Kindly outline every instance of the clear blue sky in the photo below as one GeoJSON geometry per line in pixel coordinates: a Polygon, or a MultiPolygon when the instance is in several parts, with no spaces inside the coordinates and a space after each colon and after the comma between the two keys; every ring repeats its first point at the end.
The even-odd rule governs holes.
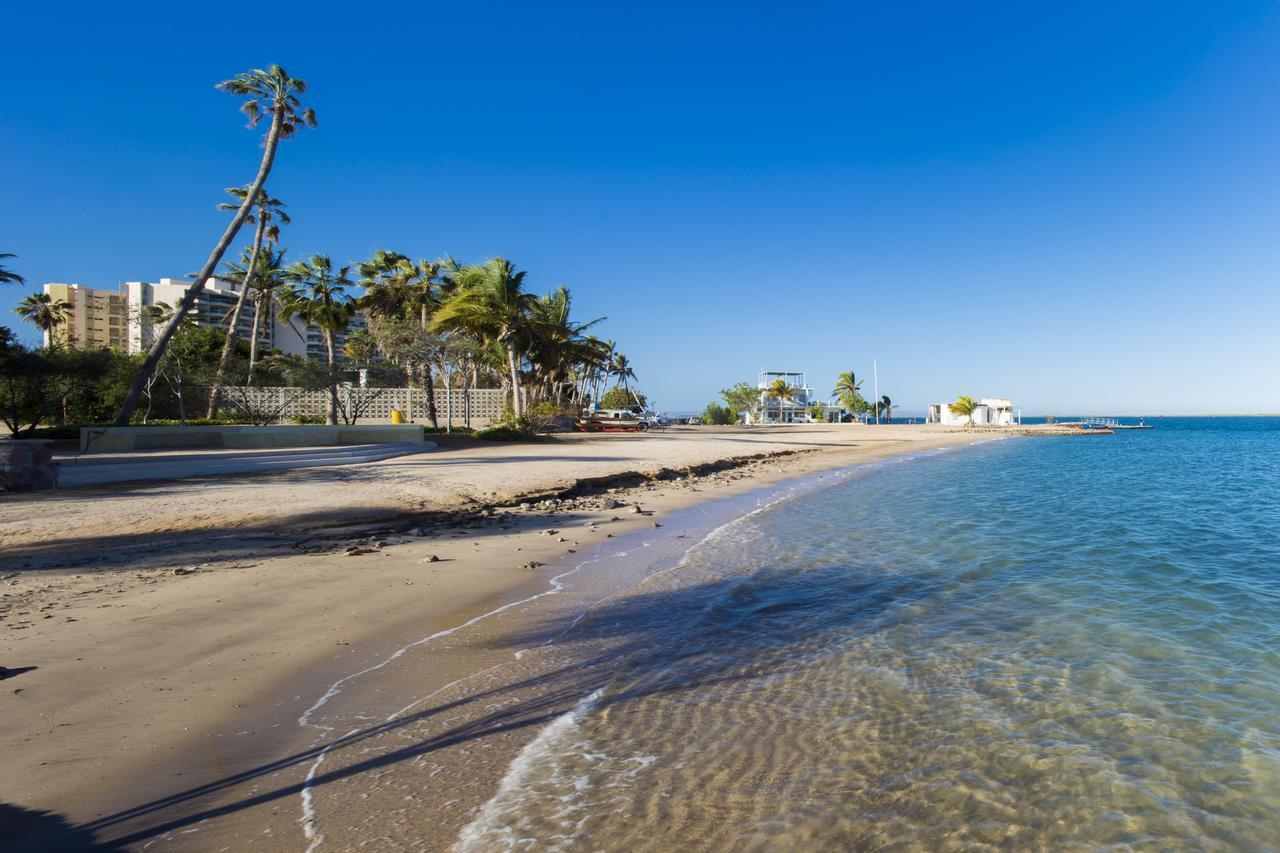
{"type": "MultiPolygon", "coordinates": [[[[112,289],[121,280],[183,275],[198,267],[222,229],[221,188],[250,180],[260,154],[232,99],[212,86],[241,69],[277,61],[308,81],[321,126],[284,145],[269,188],[290,204],[289,251],[355,260],[382,246],[418,256],[509,257],[528,270],[532,289],[569,285],[582,318],[608,314],[603,332],[633,359],[643,388],[666,410],[700,408],[721,387],[767,369],[804,370],[824,393],[839,370],[880,368],[881,389],[910,412],[955,393],[1010,396],[1029,413],[1280,412],[1280,4],[1239,0],[1229,3],[990,3],[764,4],[441,3],[226,7],[228,14],[185,4],[19,4],[5,11],[4,104],[0,108],[1,246],[30,285],[63,280],[112,289]]],[[[0,292],[0,322],[15,326],[16,287],[0,292]]]]}

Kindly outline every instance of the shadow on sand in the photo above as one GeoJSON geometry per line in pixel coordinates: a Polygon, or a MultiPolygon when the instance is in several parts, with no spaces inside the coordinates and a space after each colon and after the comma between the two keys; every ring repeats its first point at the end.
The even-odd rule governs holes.
{"type": "Polygon", "coordinates": [[[108,815],[76,828],[129,845],[194,824],[298,795],[304,788],[304,770],[323,754],[325,761],[309,784],[314,792],[326,785],[500,733],[539,728],[574,708],[585,696],[601,690],[600,710],[648,696],[681,693],[748,679],[766,678],[803,665],[797,647],[838,641],[874,627],[896,604],[932,595],[933,583],[907,574],[860,580],[845,567],[832,567],[820,583],[798,584],[793,572],[766,569],[738,573],[679,588],[634,594],[607,600],[576,616],[547,620],[521,632],[504,634],[487,648],[506,652],[554,643],[557,653],[537,672],[513,666],[510,678],[271,761],[108,815]],[[293,781],[263,787],[266,777],[291,768],[293,781]]]}
{"type": "Polygon", "coordinates": [[[29,809],[5,803],[0,803],[0,848],[15,853],[75,853],[124,853],[125,848],[114,844],[97,842],[92,831],[75,827],[63,816],[51,812],[29,809]]]}

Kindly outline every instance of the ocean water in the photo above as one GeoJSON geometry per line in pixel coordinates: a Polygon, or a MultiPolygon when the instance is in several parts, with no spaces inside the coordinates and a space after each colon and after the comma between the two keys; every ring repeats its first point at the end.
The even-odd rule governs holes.
{"type": "Polygon", "coordinates": [[[1280,418],[1150,419],[1157,429],[1105,437],[1012,439],[859,470],[726,525],[631,592],[591,607],[555,638],[565,656],[611,650],[585,663],[606,674],[570,711],[544,727],[509,769],[501,789],[461,834],[460,850],[1093,849],[1280,849],[1280,418]]]}

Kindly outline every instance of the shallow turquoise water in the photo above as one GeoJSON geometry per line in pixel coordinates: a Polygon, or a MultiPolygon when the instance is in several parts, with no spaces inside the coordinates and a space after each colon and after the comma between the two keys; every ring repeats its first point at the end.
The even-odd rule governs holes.
{"type": "Polygon", "coordinates": [[[465,834],[463,846],[586,849],[972,849],[995,848],[1275,849],[1280,846],[1280,418],[1153,420],[1158,429],[1106,437],[1009,440],[867,469],[725,527],[628,597],[593,609],[560,641],[567,648],[613,642],[607,683],[526,750],[518,776],[465,834]]]}

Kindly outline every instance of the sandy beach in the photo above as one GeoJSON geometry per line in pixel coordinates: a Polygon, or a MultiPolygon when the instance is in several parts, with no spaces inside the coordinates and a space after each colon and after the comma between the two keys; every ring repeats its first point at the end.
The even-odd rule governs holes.
{"type": "MultiPolygon", "coordinates": [[[[0,664],[20,673],[4,681],[0,746],[6,757],[0,800],[22,809],[7,816],[33,827],[26,840],[33,847],[87,836],[137,849],[159,840],[187,849],[221,849],[269,836],[269,849],[350,849],[370,838],[412,839],[426,849],[445,849],[494,792],[513,757],[572,696],[566,694],[523,723],[433,747],[431,778],[450,781],[440,796],[421,796],[414,813],[327,797],[305,782],[321,759],[347,768],[331,790],[385,770],[395,758],[365,767],[331,749],[342,734],[299,723],[333,685],[432,635],[448,636],[448,646],[419,665],[412,686],[386,678],[363,694],[367,710],[392,713],[406,696],[416,701],[511,658],[510,650],[477,638],[487,614],[546,592],[555,578],[613,538],[662,533],[673,542],[684,535],[666,521],[691,507],[808,474],[933,448],[971,444],[985,435],[928,426],[829,426],[675,429],[647,435],[564,436],[520,445],[456,440],[428,453],[346,468],[320,468],[255,477],[159,482],[0,498],[0,549],[4,550],[0,664]]],[[[506,632],[525,618],[515,610],[502,613],[506,632]]],[[[422,749],[404,759],[420,767],[422,749]]]]}

